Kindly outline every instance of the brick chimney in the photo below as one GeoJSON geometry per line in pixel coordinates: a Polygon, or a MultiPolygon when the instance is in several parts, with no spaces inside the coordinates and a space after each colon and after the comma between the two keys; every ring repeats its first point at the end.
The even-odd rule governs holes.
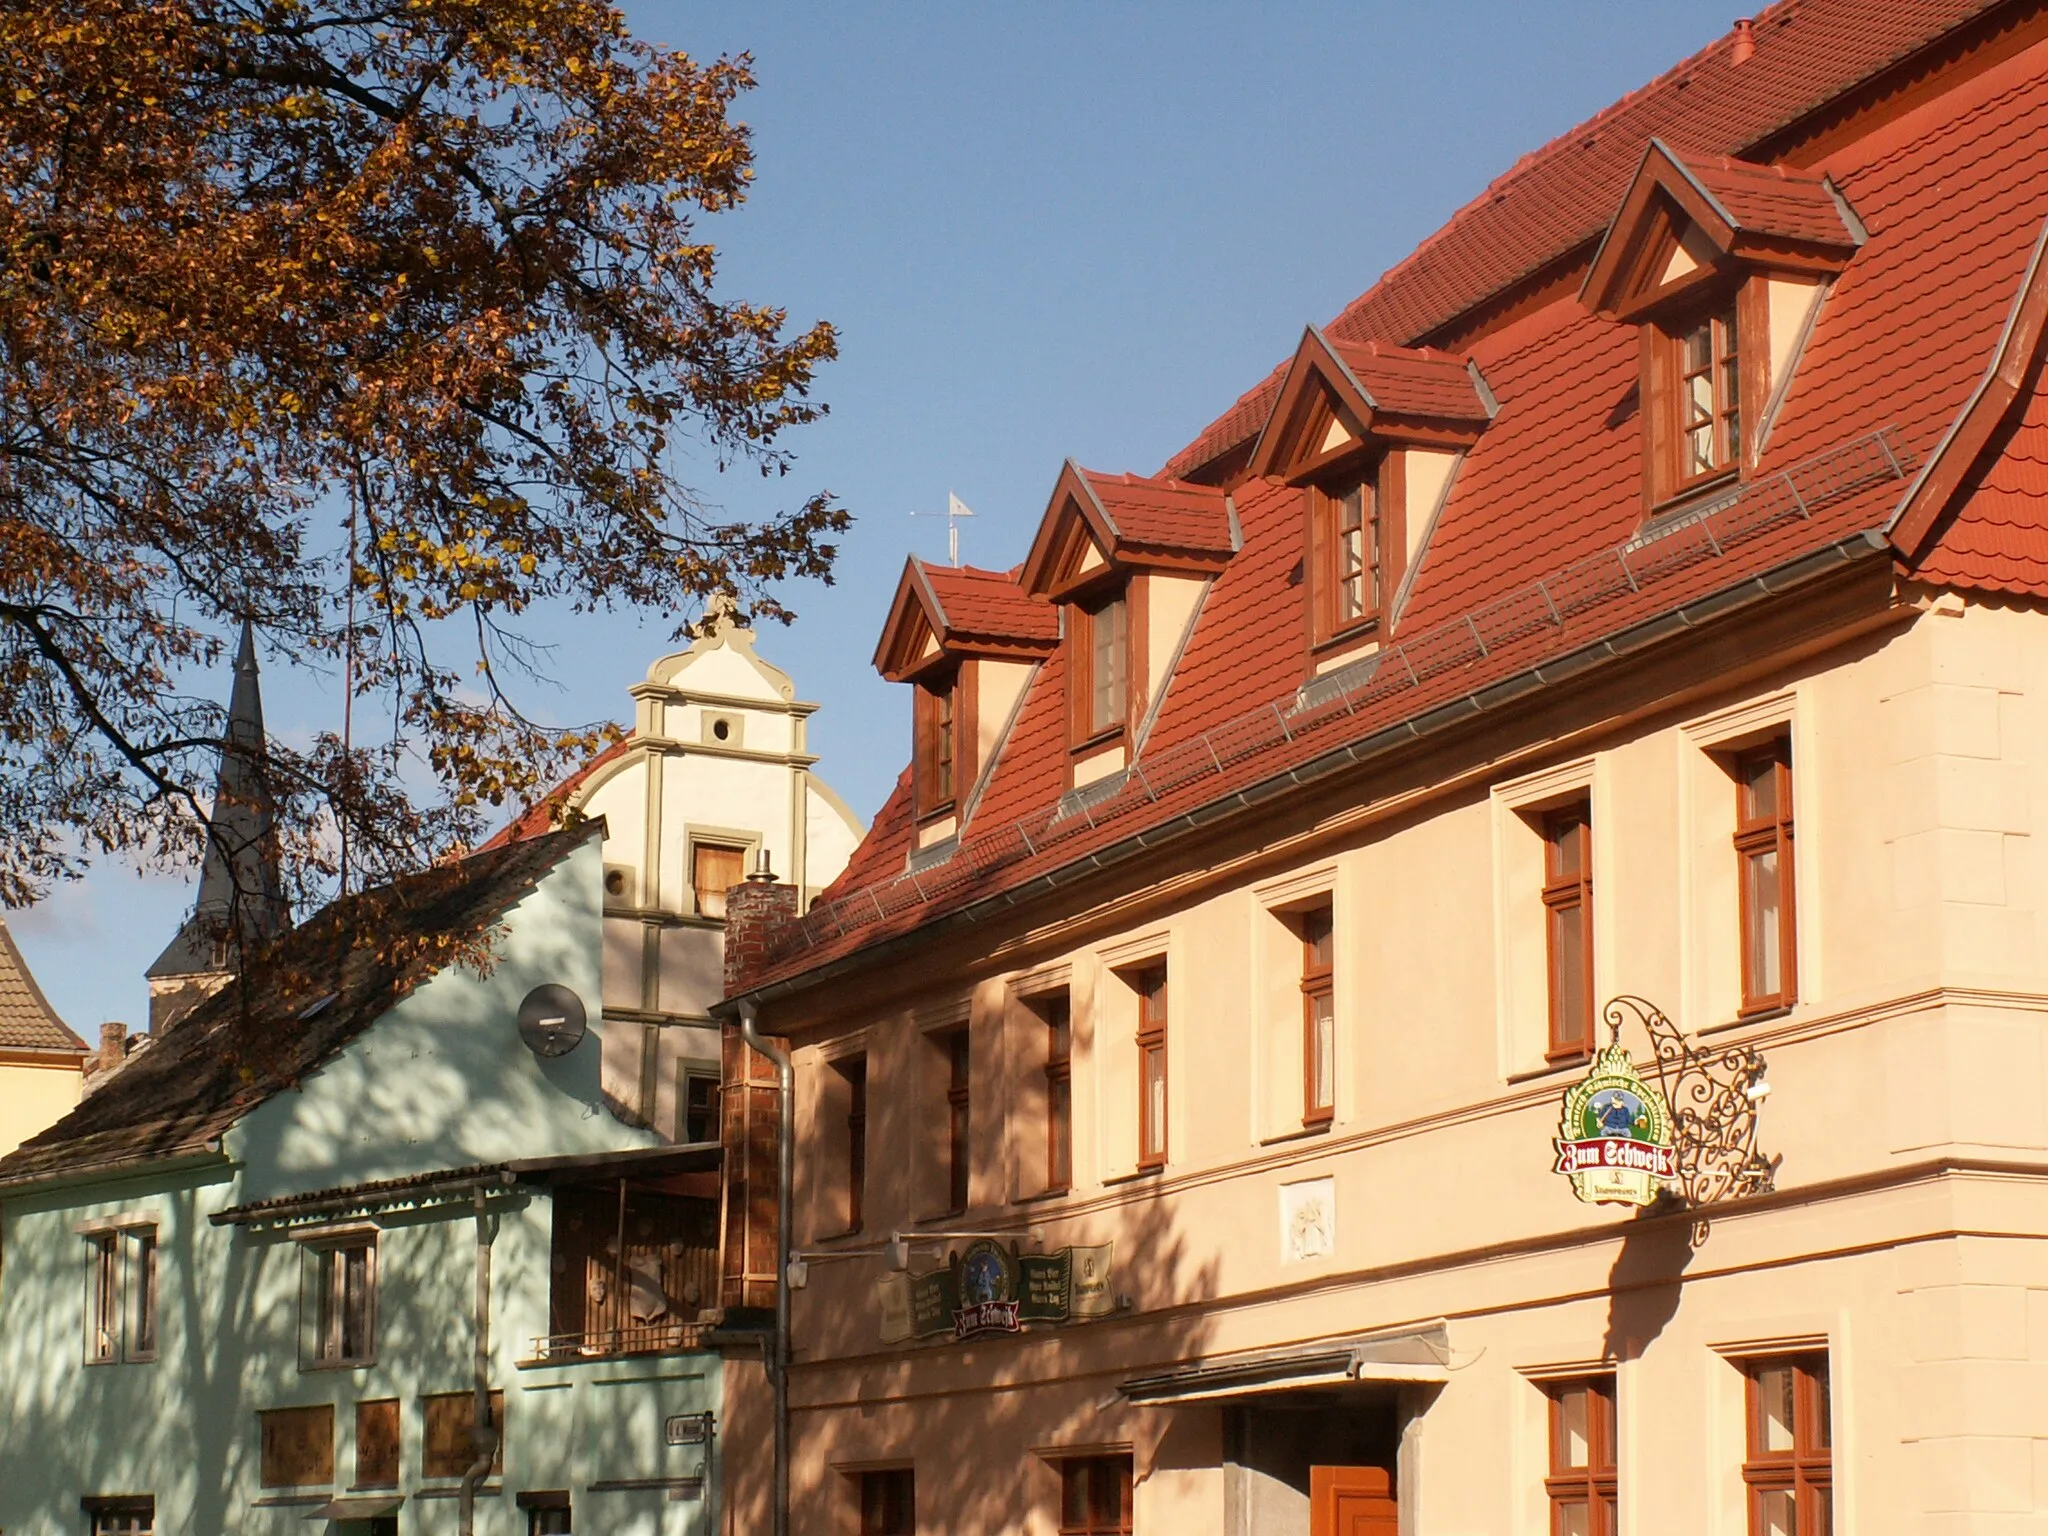
{"type": "Polygon", "coordinates": [[[98,1048],[87,1056],[83,1064],[83,1081],[81,1093],[88,1094],[104,1084],[125,1062],[129,1053],[129,1040],[126,1023],[105,1020],[100,1027],[100,1042],[98,1048]]]}
{"type": "Polygon", "coordinates": [[[724,988],[727,995],[746,990],[752,979],[766,967],[775,939],[783,929],[797,918],[798,892],[794,886],[779,883],[772,872],[766,850],[761,851],[754,871],[745,882],[730,889],[727,896],[724,951],[724,988]]]}

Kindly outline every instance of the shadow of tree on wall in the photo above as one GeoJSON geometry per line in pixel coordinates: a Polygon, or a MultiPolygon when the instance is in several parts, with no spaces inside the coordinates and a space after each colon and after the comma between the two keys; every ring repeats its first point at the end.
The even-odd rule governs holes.
{"type": "MultiPolygon", "coordinates": [[[[1096,1200],[1074,1216],[1034,1211],[1048,1250],[1115,1241],[1111,1288],[1134,1304],[1110,1316],[955,1342],[949,1338],[881,1345],[873,1283],[888,1271],[881,1256],[829,1266],[840,1275],[799,1295],[792,1376],[792,1530],[800,1533],[857,1532],[860,1471],[914,1464],[919,1528],[993,1532],[1031,1529],[1057,1530],[1060,1455],[1136,1449],[1139,1474],[1221,1466],[1221,1412],[1215,1404],[1140,1408],[1122,1402],[1117,1386],[1130,1376],[1199,1360],[1209,1345],[1224,1233],[1197,1242],[1180,1227],[1173,1199],[1148,1196],[1107,1210],[1096,1200]]],[[[741,1474],[726,1529],[747,1535],[767,1530],[765,1441],[757,1478],[741,1474]]],[[[971,1211],[960,1224],[978,1225],[971,1211]]]]}

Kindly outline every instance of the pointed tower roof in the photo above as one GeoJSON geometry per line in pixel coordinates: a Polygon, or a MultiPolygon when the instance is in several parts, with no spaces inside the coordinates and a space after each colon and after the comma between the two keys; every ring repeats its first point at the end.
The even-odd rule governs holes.
{"type": "Polygon", "coordinates": [[[220,972],[233,966],[221,960],[216,944],[231,928],[240,939],[269,938],[290,925],[277,860],[273,801],[260,764],[266,741],[252,625],[245,619],[241,628],[225,735],[222,743],[212,814],[212,835],[206,850],[194,912],[146,974],[153,979],[220,972]]]}
{"type": "Polygon", "coordinates": [[[63,1023],[41,991],[13,939],[4,919],[0,919],[0,1049],[85,1055],[87,1044],[63,1023]]]}

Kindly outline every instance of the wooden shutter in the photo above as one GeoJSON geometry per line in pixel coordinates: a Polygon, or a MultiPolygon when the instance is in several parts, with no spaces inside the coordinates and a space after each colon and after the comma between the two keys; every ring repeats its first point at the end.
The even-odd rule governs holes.
{"type": "Polygon", "coordinates": [[[776,1290],[779,1099],[774,1065],[747,1045],[736,1025],[724,1027],[721,1108],[724,1155],[720,1306],[772,1308],[776,1290]]]}

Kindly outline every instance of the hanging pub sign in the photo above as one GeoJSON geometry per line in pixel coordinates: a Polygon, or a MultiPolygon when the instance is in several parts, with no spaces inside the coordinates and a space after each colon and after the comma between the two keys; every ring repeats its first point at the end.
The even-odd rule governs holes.
{"type": "Polygon", "coordinates": [[[1565,1092],[1554,1172],[1568,1176],[1578,1199],[1590,1203],[1648,1206],[1658,1199],[1666,1184],[1679,1178],[1671,1112],[1662,1093],[1638,1073],[1626,1048],[1616,1041],[1597,1054],[1586,1077],[1565,1092]]]}
{"type": "Polygon", "coordinates": [[[956,1342],[991,1333],[1016,1333],[1033,1324],[1050,1324],[1107,1314],[1115,1308],[1108,1286],[1113,1244],[1064,1248],[1050,1254],[1024,1254],[986,1237],[950,1256],[946,1267],[921,1274],[892,1274],[876,1282],[883,1342],[948,1335],[956,1342]]]}

